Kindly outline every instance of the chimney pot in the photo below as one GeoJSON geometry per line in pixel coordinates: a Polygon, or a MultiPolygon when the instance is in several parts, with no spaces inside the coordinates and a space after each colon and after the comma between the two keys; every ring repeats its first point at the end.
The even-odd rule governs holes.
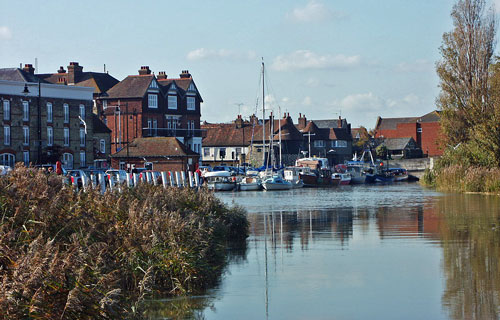
{"type": "Polygon", "coordinates": [[[35,69],[33,68],[32,64],[25,64],[24,68],[22,69],[26,72],[30,74],[34,74],[35,69]]]}
{"type": "Polygon", "coordinates": [[[139,71],[139,75],[147,75],[151,74],[151,69],[150,71],[149,66],[141,66],[140,70],[139,71]]]}

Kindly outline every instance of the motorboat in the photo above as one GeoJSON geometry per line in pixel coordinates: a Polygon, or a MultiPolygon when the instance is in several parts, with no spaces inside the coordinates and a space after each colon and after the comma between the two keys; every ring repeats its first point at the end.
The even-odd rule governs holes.
{"type": "Polygon", "coordinates": [[[304,182],[300,178],[300,174],[306,172],[310,172],[310,169],[307,167],[286,167],[284,170],[284,179],[292,183],[292,187],[295,188],[301,188],[304,186],[304,182]]]}
{"type": "Polygon", "coordinates": [[[264,189],[268,191],[273,190],[287,190],[292,189],[292,183],[283,179],[281,176],[277,175],[273,175],[273,176],[268,178],[262,182],[262,185],[264,189]]]}
{"type": "Polygon", "coordinates": [[[257,177],[249,177],[247,176],[242,179],[239,183],[239,190],[242,191],[254,191],[261,190],[262,186],[261,180],[257,177]]]}
{"type": "Polygon", "coordinates": [[[350,173],[333,173],[332,176],[333,179],[340,179],[340,185],[349,185],[351,182],[352,178],[350,173]]]}
{"type": "Polygon", "coordinates": [[[398,182],[403,181],[408,181],[409,176],[406,169],[402,168],[392,168],[388,169],[393,173],[394,177],[394,181],[398,182]]]}
{"type": "Polygon", "coordinates": [[[230,191],[236,189],[236,181],[235,177],[231,175],[230,171],[214,171],[212,172],[207,172],[204,174],[204,178],[206,181],[208,189],[216,191],[230,191]]]}

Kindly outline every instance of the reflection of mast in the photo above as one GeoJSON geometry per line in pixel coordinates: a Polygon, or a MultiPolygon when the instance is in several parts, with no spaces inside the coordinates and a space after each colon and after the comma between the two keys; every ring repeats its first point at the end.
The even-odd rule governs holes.
{"type": "Polygon", "coordinates": [[[268,319],[268,268],[267,249],[267,221],[266,214],[264,214],[264,240],[265,260],[265,305],[266,319],[268,319]]]}

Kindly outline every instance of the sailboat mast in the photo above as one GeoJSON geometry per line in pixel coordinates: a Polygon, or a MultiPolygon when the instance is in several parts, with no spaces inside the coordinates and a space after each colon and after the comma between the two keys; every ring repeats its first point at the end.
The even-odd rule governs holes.
{"type": "Polygon", "coordinates": [[[262,58],[262,110],[263,114],[262,119],[263,136],[262,134],[263,140],[263,165],[265,165],[266,152],[265,139],[266,141],[265,128],[265,89],[264,80],[265,75],[264,68],[264,62],[262,58]]]}
{"type": "MultiPolygon", "coordinates": [[[[282,145],[281,128],[281,119],[280,117],[279,120],[279,139],[279,165],[280,169],[282,165],[282,145]]],[[[279,105],[278,108],[279,116],[281,117],[281,109],[279,105]]]]}

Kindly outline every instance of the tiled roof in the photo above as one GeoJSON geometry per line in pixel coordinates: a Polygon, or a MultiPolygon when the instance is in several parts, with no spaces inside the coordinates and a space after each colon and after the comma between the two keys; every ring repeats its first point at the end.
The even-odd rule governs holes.
{"type": "MultiPolygon", "coordinates": [[[[312,120],[316,125],[319,128],[339,128],[339,123],[339,119],[325,119],[323,120],[312,120]]],[[[340,119],[341,121],[341,125],[340,127],[347,126],[347,120],[345,119],[340,119]]]]}
{"type": "Polygon", "coordinates": [[[440,112],[438,111],[433,111],[423,116],[418,119],[419,122],[427,123],[432,122],[439,122],[440,120],[440,112]]]}
{"type": "MultiPolygon", "coordinates": [[[[149,137],[147,138],[135,138],[130,144],[128,150],[129,157],[169,157],[192,156],[200,156],[189,149],[175,137],[149,137]]],[[[118,152],[110,156],[112,157],[117,158],[127,157],[127,148],[125,147],[118,152]]]]}
{"type": "Polygon", "coordinates": [[[251,144],[252,128],[251,124],[243,127],[244,128],[236,128],[236,125],[232,123],[229,124],[206,124],[201,126],[201,130],[202,129],[206,130],[206,136],[203,140],[203,146],[247,146],[251,144]]]}
{"type": "Polygon", "coordinates": [[[154,76],[155,75],[136,75],[132,76],[129,76],[117,84],[107,91],[108,97],[105,97],[110,99],[123,98],[142,98],[146,93],[154,76]]]}
{"type": "Polygon", "coordinates": [[[379,130],[395,130],[397,129],[397,125],[403,123],[413,123],[417,122],[418,118],[419,117],[406,117],[404,118],[379,118],[379,120],[376,129],[379,130]]]}
{"type": "Polygon", "coordinates": [[[31,74],[19,68],[0,68],[0,80],[16,81],[23,82],[38,82],[40,79],[40,82],[45,83],[47,82],[40,78],[36,75],[31,74]]]}
{"type": "MultiPolygon", "coordinates": [[[[176,86],[180,91],[181,95],[185,95],[191,83],[195,84],[193,80],[190,76],[189,78],[185,78],[157,79],[159,84],[163,88],[164,92],[168,92],[170,85],[174,82],[176,86]]],[[[203,100],[201,96],[198,91],[198,96],[201,102],[203,102],[203,100]]]]}
{"type": "MultiPolygon", "coordinates": [[[[95,87],[95,93],[100,94],[106,92],[111,88],[116,85],[119,81],[107,73],[91,72],[81,72],[77,80],[76,86],[95,87]]],[[[68,77],[68,73],[64,73],[44,74],[37,74],[37,76],[51,83],[58,84],[60,78],[63,77],[67,82],[68,77]]]]}
{"type": "Polygon", "coordinates": [[[96,133],[109,133],[113,132],[98,118],[98,116],[93,113],[92,114],[93,132],[96,133]]]}
{"type": "Polygon", "coordinates": [[[413,144],[415,144],[415,142],[412,137],[406,137],[404,138],[386,138],[383,143],[387,148],[389,150],[402,150],[406,148],[409,143],[413,140],[413,144]]]}

